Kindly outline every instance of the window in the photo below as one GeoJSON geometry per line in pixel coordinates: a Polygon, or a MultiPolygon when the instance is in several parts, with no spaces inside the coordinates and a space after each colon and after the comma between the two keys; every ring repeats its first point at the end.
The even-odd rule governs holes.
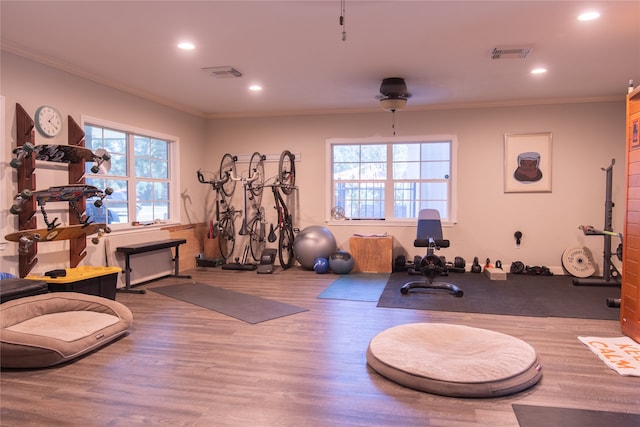
{"type": "Polygon", "coordinates": [[[106,152],[111,156],[110,161],[105,163],[101,172],[95,175],[91,171],[92,163],[86,162],[86,183],[102,189],[109,188],[114,191],[104,199],[102,206],[96,207],[93,203],[96,199],[87,199],[87,213],[92,221],[110,224],[128,224],[134,221],[142,223],[177,221],[177,213],[172,213],[178,205],[176,197],[178,185],[172,177],[172,167],[173,153],[177,152],[176,139],[167,136],[155,135],[151,132],[128,128],[115,124],[105,125],[95,120],[85,120],[84,126],[86,147],[98,154],[106,152]]]}
{"type": "Polygon", "coordinates": [[[365,220],[401,220],[417,218],[419,210],[426,208],[433,208],[438,210],[444,222],[454,222],[454,178],[452,172],[455,168],[455,146],[456,140],[454,136],[425,136],[427,137],[364,139],[332,139],[327,141],[331,160],[331,186],[330,202],[332,207],[341,207],[346,218],[365,220]]]}

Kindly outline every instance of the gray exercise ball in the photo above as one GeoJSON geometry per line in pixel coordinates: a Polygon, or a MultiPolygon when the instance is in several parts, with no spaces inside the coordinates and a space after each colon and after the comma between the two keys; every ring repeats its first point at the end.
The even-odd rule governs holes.
{"type": "Polygon", "coordinates": [[[293,247],[296,260],[306,269],[312,270],[315,258],[328,258],[337,251],[337,241],[329,229],[321,226],[308,226],[299,232],[295,237],[293,247]]]}

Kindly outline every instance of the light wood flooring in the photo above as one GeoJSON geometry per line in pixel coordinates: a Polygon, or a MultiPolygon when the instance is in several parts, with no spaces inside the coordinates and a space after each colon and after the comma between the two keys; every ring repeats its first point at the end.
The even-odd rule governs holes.
{"type": "MultiPolygon", "coordinates": [[[[633,413],[640,414],[640,377],[623,377],[608,368],[576,338],[580,336],[621,336],[618,321],[505,316],[378,308],[375,302],[317,299],[318,295],[337,277],[295,269],[284,271],[279,268],[271,275],[213,269],[189,271],[194,280],[303,307],[309,311],[253,325],[149,291],[143,295],[117,293],[117,300],[128,306],[134,314],[134,324],[127,336],[73,363],[49,369],[1,372],[1,426],[447,426],[518,426],[512,403],[633,413]],[[543,367],[543,378],[535,388],[507,397],[484,399],[465,399],[442,397],[408,389],[383,378],[366,366],[365,353],[370,338],[392,326],[414,322],[444,322],[491,329],[523,339],[538,349],[543,367]]],[[[186,280],[168,278],[141,286],[146,290],[186,280]]]]}

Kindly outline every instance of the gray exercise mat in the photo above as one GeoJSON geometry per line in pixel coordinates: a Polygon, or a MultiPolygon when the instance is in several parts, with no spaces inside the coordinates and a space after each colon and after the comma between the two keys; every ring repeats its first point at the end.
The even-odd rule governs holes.
{"type": "Polygon", "coordinates": [[[253,324],[306,311],[307,309],[284,303],[237,292],[222,288],[200,283],[195,282],[191,283],[177,284],[149,289],[155,292],[189,303],[253,324]]]}
{"type": "Polygon", "coordinates": [[[640,425],[640,414],[634,414],[578,409],[536,406],[514,404],[512,406],[517,418],[520,427],[601,427],[605,426],[618,427],[636,427],[640,425]]]}

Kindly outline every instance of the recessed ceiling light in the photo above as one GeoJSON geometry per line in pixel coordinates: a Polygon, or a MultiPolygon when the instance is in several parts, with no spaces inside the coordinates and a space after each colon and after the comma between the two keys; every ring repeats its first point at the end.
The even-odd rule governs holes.
{"type": "Polygon", "coordinates": [[[249,86],[249,90],[253,92],[257,92],[262,91],[263,87],[257,84],[252,84],[254,85],[249,86]]]}
{"type": "Polygon", "coordinates": [[[539,67],[531,70],[531,74],[543,74],[547,72],[547,69],[545,68],[539,67]]]}
{"type": "Polygon", "coordinates": [[[597,19],[600,17],[600,13],[596,11],[590,11],[583,13],[578,16],[578,20],[583,21],[588,21],[597,19]]]}
{"type": "Polygon", "coordinates": [[[191,50],[195,49],[195,45],[193,43],[187,42],[182,42],[178,44],[178,48],[185,50],[191,50]]]}

